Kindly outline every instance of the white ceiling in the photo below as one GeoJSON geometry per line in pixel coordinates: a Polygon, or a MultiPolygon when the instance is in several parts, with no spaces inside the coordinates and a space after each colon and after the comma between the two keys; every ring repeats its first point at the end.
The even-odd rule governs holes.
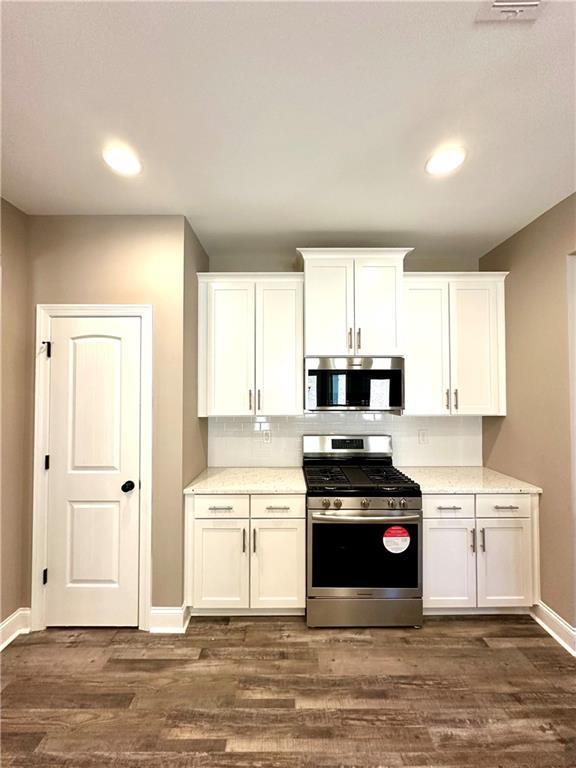
{"type": "Polygon", "coordinates": [[[26,212],[38,214],[171,213],[186,214],[216,266],[231,266],[252,254],[259,267],[292,258],[296,245],[415,245],[415,257],[473,260],[575,190],[574,3],[546,2],[536,23],[474,24],[479,2],[99,3],[3,2],[3,195],[26,212]],[[130,180],[112,175],[100,160],[101,147],[109,137],[123,139],[138,149],[145,168],[141,177],[130,180]],[[430,179],[422,169],[433,148],[448,140],[459,140],[468,147],[469,157],[460,174],[444,179],[430,179]]]}

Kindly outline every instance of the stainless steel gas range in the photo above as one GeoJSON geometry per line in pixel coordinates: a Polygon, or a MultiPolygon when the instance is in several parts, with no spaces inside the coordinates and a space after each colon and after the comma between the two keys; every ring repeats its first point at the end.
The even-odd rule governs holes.
{"type": "Polygon", "coordinates": [[[374,436],[303,436],[304,470],[307,487],[307,624],[312,627],[349,626],[420,626],[422,622],[422,500],[420,487],[393,466],[391,437],[386,435],[374,436]]]}

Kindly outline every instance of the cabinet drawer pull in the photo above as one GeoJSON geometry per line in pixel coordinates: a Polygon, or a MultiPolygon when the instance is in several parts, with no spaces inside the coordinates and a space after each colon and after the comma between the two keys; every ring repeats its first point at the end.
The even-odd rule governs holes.
{"type": "Polygon", "coordinates": [[[459,406],[458,393],[458,389],[457,387],[454,391],[454,404],[455,410],[458,410],[459,406]]]}
{"type": "Polygon", "coordinates": [[[247,529],[243,528],[242,535],[242,552],[245,553],[246,551],[246,530],[247,529]]]}
{"type": "Polygon", "coordinates": [[[253,531],[253,552],[256,553],[256,528],[254,528],[253,531]]]}
{"type": "Polygon", "coordinates": [[[286,511],[290,510],[290,506],[267,506],[266,509],[268,511],[286,511]]]}
{"type": "Polygon", "coordinates": [[[249,389],[249,411],[252,411],[252,391],[253,390],[249,389]]]}
{"type": "Polygon", "coordinates": [[[233,506],[210,506],[208,509],[211,511],[229,511],[233,510],[233,506]]]}
{"type": "Polygon", "coordinates": [[[485,528],[481,528],[481,548],[483,552],[486,552],[486,539],[485,528]]]}
{"type": "Polygon", "coordinates": [[[496,505],[493,507],[497,510],[517,510],[521,508],[519,506],[511,505],[496,505]]]}
{"type": "Polygon", "coordinates": [[[462,510],[462,507],[458,506],[437,506],[437,509],[440,510],[462,510]]]}
{"type": "Polygon", "coordinates": [[[259,388],[257,391],[257,410],[260,411],[261,409],[261,391],[259,388]]]}
{"type": "Polygon", "coordinates": [[[352,328],[349,328],[348,333],[348,348],[351,349],[352,349],[352,328]]]}
{"type": "Polygon", "coordinates": [[[358,328],[357,333],[357,349],[360,350],[361,348],[361,328],[358,328]]]}
{"type": "Polygon", "coordinates": [[[476,553],[476,530],[474,527],[472,530],[471,528],[472,539],[471,548],[473,553],[476,553]]]}
{"type": "Polygon", "coordinates": [[[446,389],[446,410],[450,410],[450,390],[448,389],[446,389]]]}

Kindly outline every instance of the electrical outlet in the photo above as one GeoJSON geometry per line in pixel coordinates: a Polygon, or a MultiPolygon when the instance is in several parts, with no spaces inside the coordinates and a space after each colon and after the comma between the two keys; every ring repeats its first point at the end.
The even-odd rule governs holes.
{"type": "Polygon", "coordinates": [[[418,430],[418,444],[428,444],[429,440],[429,435],[428,430],[424,429],[420,429],[422,430],[418,430]]]}
{"type": "Polygon", "coordinates": [[[262,438],[264,443],[271,443],[271,433],[270,429],[267,429],[262,431],[262,438]]]}

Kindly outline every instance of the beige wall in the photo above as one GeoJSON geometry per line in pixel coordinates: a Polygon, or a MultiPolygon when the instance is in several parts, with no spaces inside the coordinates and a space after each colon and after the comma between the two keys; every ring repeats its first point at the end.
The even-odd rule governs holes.
{"type": "Polygon", "coordinates": [[[30,569],[22,566],[30,561],[31,519],[30,515],[31,493],[32,367],[32,321],[30,311],[30,268],[28,246],[28,218],[7,202],[2,201],[1,209],[2,223],[1,262],[2,266],[1,319],[1,511],[0,519],[1,539],[1,591],[0,620],[3,620],[18,608],[29,605],[30,569]]]}
{"type": "MultiPolygon", "coordinates": [[[[183,549],[183,507],[182,493],[184,468],[200,471],[205,465],[205,443],[194,417],[190,415],[184,431],[184,312],[185,218],[178,216],[30,216],[30,252],[32,275],[30,307],[38,303],[131,303],[152,304],[154,313],[153,370],[153,529],[152,533],[153,605],[178,605],[182,604],[183,549]],[[184,445],[192,459],[183,457],[184,445]]],[[[190,241],[186,259],[192,271],[196,262],[205,267],[205,256],[189,231],[185,238],[190,241]]],[[[196,335],[195,320],[189,320],[186,336],[196,335]]],[[[196,377],[188,362],[187,380],[196,377]]]]}
{"type": "Polygon", "coordinates": [[[576,510],[572,507],[571,478],[570,399],[567,258],[576,248],[576,195],[571,195],[482,258],[480,262],[480,270],[510,270],[506,286],[507,376],[508,414],[505,418],[485,418],[483,427],[484,463],[490,467],[540,485],[544,491],[541,501],[541,546],[542,600],[572,625],[576,624],[576,510]]]}

